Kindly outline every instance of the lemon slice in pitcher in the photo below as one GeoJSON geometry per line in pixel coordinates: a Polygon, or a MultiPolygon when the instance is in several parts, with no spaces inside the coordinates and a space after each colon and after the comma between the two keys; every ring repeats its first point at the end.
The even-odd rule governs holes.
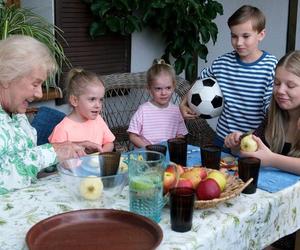
{"type": "Polygon", "coordinates": [[[154,187],[154,184],[150,178],[140,177],[134,177],[130,182],[130,189],[132,189],[138,191],[144,191],[155,188],[154,187]]]}

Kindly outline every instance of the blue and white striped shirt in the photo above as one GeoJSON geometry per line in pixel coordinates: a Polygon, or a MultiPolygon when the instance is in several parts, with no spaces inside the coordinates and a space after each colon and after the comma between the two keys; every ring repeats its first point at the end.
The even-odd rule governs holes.
{"type": "Polygon", "coordinates": [[[224,139],[227,134],[236,131],[246,132],[251,129],[255,129],[259,126],[263,119],[267,108],[269,104],[272,93],[273,84],[275,69],[277,62],[276,57],[264,51],[261,57],[256,61],[252,63],[245,63],[240,60],[236,52],[235,51],[227,53],[219,57],[212,63],[211,67],[203,69],[201,73],[201,78],[210,76],[216,79],[222,91],[224,99],[224,108],[218,120],[217,129],[217,135],[224,139]]]}

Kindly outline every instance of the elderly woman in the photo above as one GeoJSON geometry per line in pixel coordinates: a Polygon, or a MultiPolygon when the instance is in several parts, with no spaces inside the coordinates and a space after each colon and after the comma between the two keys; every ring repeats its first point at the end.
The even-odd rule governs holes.
{"type": "Polygon", "coordinates": [[[0,195],[16,189],[28,186],[34,181],[39,170],[57,163],[66,159],[85,155],[85,150],[94,151],[99,151],[100,145],[89,142],[85,142],[71,143],[71,142],[47,144],[37,146],[36,143],[37,138],[35,129],[29,123],[25,114],[27,108],[30,102],[38,98],[42,98],[42,84],[47,78],[51,74],[55,73],[57,67],[54,59],[47,47],[42,43],[28,36],[15,35],[10,37],[5,40],[0,41],[0,195]]]}

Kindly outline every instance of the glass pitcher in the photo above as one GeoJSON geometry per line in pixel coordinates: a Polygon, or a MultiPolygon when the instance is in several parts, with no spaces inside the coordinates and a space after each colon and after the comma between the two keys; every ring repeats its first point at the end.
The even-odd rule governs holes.
{"type": "MultiPolygon", "coordinates": [[[[143,150],[145,151],[133,151],[128,154],[129,182],[129,193],[130,211],[131,211],[149,218],[156,222],[159,222],[161,217],[161,211],[166,202],[163,196],[163,185],[164,171],[166,166],[165,157],[162,153],[151,151],[143,150]]],[[[175,171],[177,171],[177,169],[174,165],[175,171]]]]}

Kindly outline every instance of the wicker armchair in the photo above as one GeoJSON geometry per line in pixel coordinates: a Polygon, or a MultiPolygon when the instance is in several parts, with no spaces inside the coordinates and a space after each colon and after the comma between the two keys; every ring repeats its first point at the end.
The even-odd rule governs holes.
{"type": "MultiPolygon", "coordinates": [[[[116,137],[115,146],[117,151],[127,151],[133,149],[133,145],[130,143],[128,134],[126,131],[129,125],[130,119],[137,109],[139,105],[145,102],[149,99],[149,94],[146,88],[146,72],[142,72],[140,73],[128,73],[114,74],[102,76],[102,79],[105,85],[105,99],[102,114],[109,127],[116,137]]],[[[214,131],[204,119],[198,118],[193,120],[187,120],[186,123],[189,133],[187,138],[189,143],[191,144],[200,146],[206,143],[212,142],[215,135],[214,131]]],[[[190,87],[189,82],[177,76],[177,85],[172,100],[174,103],[179,105],[182,97],[186,94],[190,87]]]]}

